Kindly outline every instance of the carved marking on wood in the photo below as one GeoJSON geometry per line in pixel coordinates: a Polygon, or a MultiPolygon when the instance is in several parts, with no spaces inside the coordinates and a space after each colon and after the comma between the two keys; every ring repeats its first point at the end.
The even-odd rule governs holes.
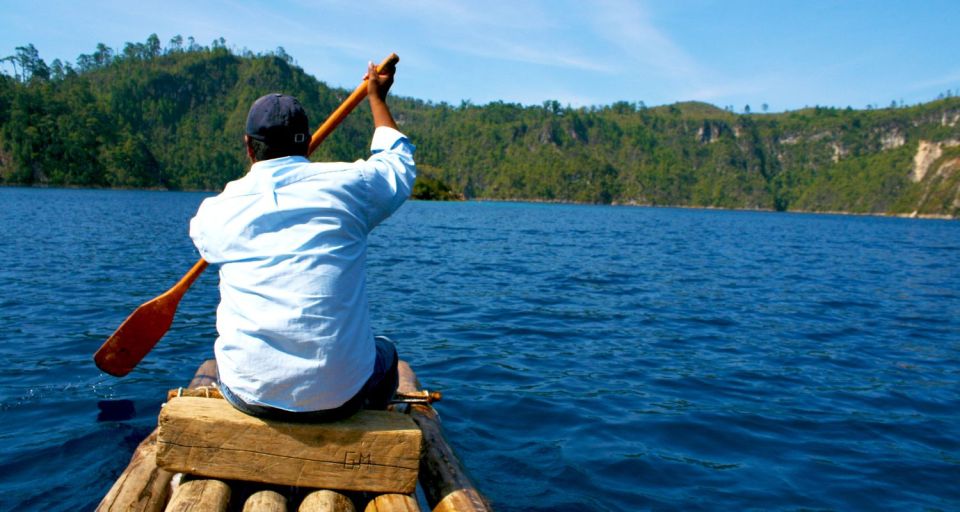
{"type": "Polygon", "coordinates": [[[365,465],[373,465],[371,453],[348,451],[345,452],[344,469],[359,470],[365,465]]]}

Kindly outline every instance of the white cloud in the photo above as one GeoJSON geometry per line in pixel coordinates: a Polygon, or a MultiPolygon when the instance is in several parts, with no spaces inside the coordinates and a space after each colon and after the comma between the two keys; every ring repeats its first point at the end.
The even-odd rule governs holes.
{"type": "Polygon", "coordinates": [[[486,3],[466,3],[435,0],[416,0],[404,5],[404,9],[390,14],[397,16],[396,23],[404,23],[423,39],[419,45],[460,55],[478,57],[505,62],[515,62],[594,72],[611,72],[610,68],[563,39],[560,34],[564,26],[554,10],[543,8],[550,5],[536,2],[486,3]]]}
{"type": "Polygon", "coordinates": [[[590,57],[552,51],[548,48],[535,46],[522,43],[514,39],[486,36],[474,44],[448,43],[445,48],[464,54],[484,58],[562,68],[605,73],[611,73],[614,69],[605,64],[594,61],[590,57]]]}
{"type": "Polygon", "coordinates": [[[912,91],[920,91],[926,89],[940,87],[960,86],[960,70],[955,70],[952,72],[946,72],[940,77],[913,83],[907,85],[905,90],[912,91]]]}
{"type": "Polygon", "coordinates": [[[631,68],[635,73],[648,71],[638,67],[650,67],[664,78],[676,81],[700,81],[703,72],[696,60],[685,51],[653,23],[647,13],[638,2],[626,0],[596,0],[587,11],[591,19],[596,36],[607,40],[611,45],[619,50],[617,56],[620,66],[631,68]]]}
{"type": "Polygon", "coordinates": [[[684,99],[704,101],[713,101],[717,100],[730,101],[733,97],[741,98],[753,96],[766,92],[772,88],[772,82],[776,79],[755,77],[751,77],[748,79],[743,79],[713,84],[708,84],[698,87],[689,89],[685,91],[684,99]]]}

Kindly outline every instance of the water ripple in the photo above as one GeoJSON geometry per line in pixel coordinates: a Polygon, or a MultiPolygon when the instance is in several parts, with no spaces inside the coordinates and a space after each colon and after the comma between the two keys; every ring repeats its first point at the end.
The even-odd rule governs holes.
{"type": "MultiPolygon", "coordinates": [[[[392,337],[426,386],[445,391],[439,407],[449,439],[497,510],[960,509],[960,296],[960,224],[947,222],[738,212],[549,205],[412,202],[381,226],[370,239],[369,288],[376,329],[392,337]]],[[[121,380],[101,375],[89,356],[132,308],[167,288],[196,260],[185,226],[204,194],[11,189],[0,189],[0,319],[6,325],[0,349],[0,462],[0,509],[90,510],[107,490],[140,439],[153,428],[165,390],[186,383],[201,360],[212,355],[217,272],[207,271],[184,299],[172,329],[135,372],[121,380]]]]}

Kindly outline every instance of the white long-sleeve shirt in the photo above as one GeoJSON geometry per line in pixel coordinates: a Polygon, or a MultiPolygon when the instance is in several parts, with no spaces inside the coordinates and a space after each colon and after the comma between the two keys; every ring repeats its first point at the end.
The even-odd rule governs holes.
{"type": "Polygon", "coordinates": [[[375,352],[366,291],[367,233],[401,206],[411,193],[416,174],[413,144],[399,131],[381,126],[373,134],[371,158],[350,163],[312,163],[302,157],[287,157],[256,162],[245,177],[229,183],[220,195],[204,200],[190,224],[190,235],[204,260],[220,266],[220,302],[217,312],[218,337],[214,348],[222,383],[247,403],[294,411],[326,410],[340,406],[357,393],[373,371],[375,352]]]}

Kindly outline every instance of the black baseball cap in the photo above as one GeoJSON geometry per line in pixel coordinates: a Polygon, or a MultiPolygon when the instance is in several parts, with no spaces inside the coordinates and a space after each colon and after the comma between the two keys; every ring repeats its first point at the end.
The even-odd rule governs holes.
{"type": "Polygon", "coordinates": [[[271,93],[257,99],[252,105],[248,115],[246,126],[246,134],[251,138],[265,143],[274,147],[290,147],[309,143],[310,138],[308,116],[299,101],[294,97],[277,93],[271,93]]]}

